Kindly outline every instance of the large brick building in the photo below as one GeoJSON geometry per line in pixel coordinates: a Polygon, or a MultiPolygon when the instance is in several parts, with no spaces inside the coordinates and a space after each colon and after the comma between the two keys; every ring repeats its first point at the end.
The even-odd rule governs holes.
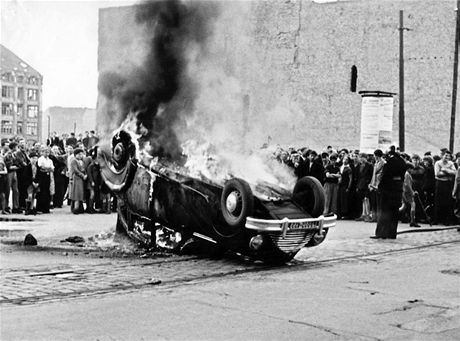
{"type": "Polygon", "coordinates": [[[1,98],[0,135],[2,140],[17,136],[23,137],[29,142],[34,142],[39,141],[41,134],[42,98],[42,86],[43,78],[41,74],[25,62],[4,46],[0,44],[1,60],[0,66],[1,78],[1,87],[2,91],[1,98]]]}
{"type": "MultiPolygon", "coordinates": [[[[406,150],[410,152],[436,151],[449,144],[456,7],[456,1],[423,0],[356,0],[321,3],[310,1],[273,1],[223,2],[220,16],[216,19],[214,33],[208,47],[210,58],[223,84],[232,83],[227,87],[242,99],[241,113],[233,112],[233,120],[239,121],[246,137],[256,136],[260,141],[270,135],[273,142],[320,149],[329,144],[338,147],[359,147],[361,108],[361,98],[358,92],[362,90],[378,90],[399,93],[399,11],[404,9],[404,26],[411,30],[405,32],[405,80],[406,150]],[[356,90],[351,88],[352,73],[356,77],[356,90]]],[[[133,7],[100,9],[99,34],[99,71],[122,68],[120,61],[136,61],[142,59],[142,30],[134,22],[133,7]]],[[[398,143],[398,95],[394,104],[393,141],[398,143]]],[[[460,119],[456,119],[456,149],[460,149],[460,119]]]]}

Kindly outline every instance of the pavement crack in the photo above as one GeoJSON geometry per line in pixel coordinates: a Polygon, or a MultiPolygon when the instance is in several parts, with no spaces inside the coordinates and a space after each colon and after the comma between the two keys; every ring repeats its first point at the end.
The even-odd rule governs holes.
{"type": "Polygon", "coordinates": [[[365,292],[370,294],[371,295],[379,294],[382,293],[376,290],[373,290],[365,288],[359,288],[350,286],[346,286],[347,290],[348,289],[359,291],[365,292]]]}
{"type": "Polygon", "coordinates": [[[303,321],[296,320],[268,314],[262,312],[243,309],[236,307],[231,307],[227,305],[223,305],[216,303],[208,302],[197,299],[193,299],[192,301],[199,304],[214,308],[219,308],[228,311],[236,311],[242,313],[247,313],[271,319],[278,321],[302,325],[317,329],[326,332],[335,336],[344,337],[349,337],[352,339],[358,338],[375,341],[382,341],[382,339],[377,338],[366,335],[355,333],[353,332],[343,331],[328,327],[303,321]]]}

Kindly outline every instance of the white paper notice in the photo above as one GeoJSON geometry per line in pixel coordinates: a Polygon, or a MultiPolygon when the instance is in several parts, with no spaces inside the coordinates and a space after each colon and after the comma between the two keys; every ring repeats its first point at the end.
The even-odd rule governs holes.
{"type": "Polygon", "coordinates": [[[392,143],[392,133],[393,107],[394,99],[391,97],[363,97],[362,100],[361,126],[360,147],[360,151],[367,153],[373,153],[375,149],[387,150],[392,143]]]}

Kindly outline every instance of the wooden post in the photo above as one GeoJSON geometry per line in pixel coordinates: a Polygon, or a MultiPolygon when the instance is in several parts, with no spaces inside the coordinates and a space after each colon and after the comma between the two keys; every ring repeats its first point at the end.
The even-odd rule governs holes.
{"type": "Polygon", "coordinates": [[[455,42],[454,53],[453,76],[452,100],[450,135],[449,148],[451,152],[454,152],[455,127],[456,106],[457,96],[458,69],[459,38],[460,32],[460,0],[457,0],[456,17],[456,25],[455,42]]]}
{"type": "Polygon", "coordinates": [[[403,22],[403,10],[400,10],[400,25],[399,29],[400,35],[399,34],[400,39],[399,52],[400,52],[399,59],[399,146],[401,152],[405,150],[405,124],[404,101],[404,51],[403,47],[404,43],[403,36],[404,29],[403,22]]]}

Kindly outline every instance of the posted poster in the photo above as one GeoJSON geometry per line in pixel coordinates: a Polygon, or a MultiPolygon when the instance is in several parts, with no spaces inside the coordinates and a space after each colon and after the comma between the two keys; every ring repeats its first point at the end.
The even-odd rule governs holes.
{"type": "Polygon", "coordinates": [[[364,96],[362,100],[361,127],[360,144],[360,151],[367,153],[373,153],[376,149],[380,149],[385,152],[392,143],[393,104],[395,100],[391,97],[372,97],[364,96]]]}

